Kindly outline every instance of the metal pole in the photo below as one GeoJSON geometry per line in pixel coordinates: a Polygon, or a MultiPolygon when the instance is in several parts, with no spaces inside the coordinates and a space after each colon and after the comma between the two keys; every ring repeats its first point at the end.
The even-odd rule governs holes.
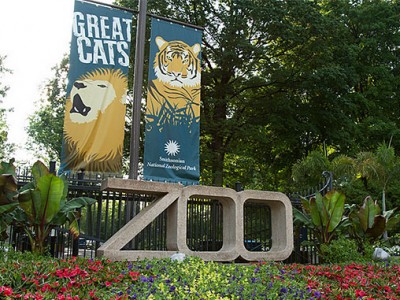
{"type": "Polygon", "coordinates": [[[139,0],[139,12],[137,18],[137,29],[136,40],[135,59],[134,72],[133,95],[133,103],[132,122],[131,129],[130,152],[130,162],[129,179],[137,179],[138,175],[140,133],[140,120],[141,106],[142,92],[143,76],[144,54],[145,34],[146,22],[147,0],[139,0]]]}

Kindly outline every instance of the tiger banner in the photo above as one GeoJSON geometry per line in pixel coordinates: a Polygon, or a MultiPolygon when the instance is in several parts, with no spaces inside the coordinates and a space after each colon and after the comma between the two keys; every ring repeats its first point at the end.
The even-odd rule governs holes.
{"type": "Polygon", "coordinates": [[[201,70],[200,63],[202,30],[163,20],[153,17],[151,23],[150,56],[149,63],[153,62],[153,68],[149,67],[146,115],[144,153],[144,163],[143,174],[145,180],[169,182],[179,182],[185,185],[193,185],[199,183],[199,147],[200,125],[200,102],[201,70]]]}
{"type": "Polygon", "coordinates": [[[119,172],[122,168],[122,157],[126,107],[125,103],[126,99],[132,22],[132,13],[102,5],[80,0],[76,0],[73,15],[73,23],[70,56],[70,67],[68,75],[67,96],[65,107],[62,154],[59,173],[82,170],[92,172],[119,172]]]}

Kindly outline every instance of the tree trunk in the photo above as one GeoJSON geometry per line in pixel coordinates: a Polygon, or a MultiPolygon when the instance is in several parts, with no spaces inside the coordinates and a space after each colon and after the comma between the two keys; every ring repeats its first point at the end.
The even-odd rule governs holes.
{"type": "MultiPolygon", "coordinates": [[[[218,186],[223,186],[224,180],[223,169],[224,171],[224,160],[226,152],[226,147],[225,142],[227,129],[226,127],[226,123],[227,105],[225,101],[220,100],[215,104],[214,113],[214,118],[212,126],[211,134],[212,138],[211,148],[212,160],[212,177],[213,185],[218,186]]],[[[219,96],[223,99],[222,95],[219,96]]]]}

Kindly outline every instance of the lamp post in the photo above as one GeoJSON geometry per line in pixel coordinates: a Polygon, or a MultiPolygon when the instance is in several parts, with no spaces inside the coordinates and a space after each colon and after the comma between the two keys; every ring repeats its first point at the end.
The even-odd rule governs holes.
{"type": "Polygon", "coordinates": [[[133,105],[131,129],[130,152],[129,179],[137,179],[138,173],[140,142],[140,128],[141,106],[142,94],[143,76],[144,56],[145,34],[146,22],[147,0],[139,0],[138,8],[139,12],[137,16],[137,26],[136,43],[135,54],[134,71],[133,94],[133,105]]]}

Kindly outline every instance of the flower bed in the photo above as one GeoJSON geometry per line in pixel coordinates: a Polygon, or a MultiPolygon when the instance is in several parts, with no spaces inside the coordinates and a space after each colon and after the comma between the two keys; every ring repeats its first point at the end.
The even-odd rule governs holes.
{"type": "Polygon", "coordinates": [[[60,260],[17,253],[0,253],[0,299],[203,299],[400,299],[400,265],[396,263],[381,263],[321,266],[299,265],[284,265],[279,263],[237,264],[223,264],[203,261],[197,258],[190,258],[181,263],[169,259],[132,262],[112,262],[105,260],[91,260],[80,258],[60,260]]]}

